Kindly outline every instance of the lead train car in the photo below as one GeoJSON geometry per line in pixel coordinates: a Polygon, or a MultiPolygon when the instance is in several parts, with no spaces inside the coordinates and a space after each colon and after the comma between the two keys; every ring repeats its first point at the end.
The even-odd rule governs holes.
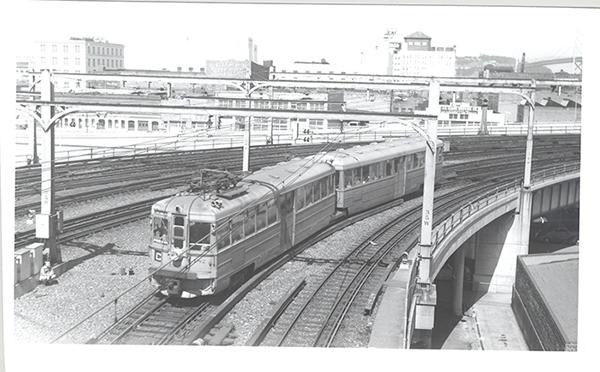
{"type": "MultiPolygon", "coordinates": [[[[214,294],[245,281],[256,269],[329,224],[340,212],[353,214],[422,188],[425,142],[418,139],[404,139],[356,147],[290,161],[262,169],[244,178],[236,187],[221,194],[206,196],[196,194],[178,195],[156,202],[152,208],[152,223],[153,237],[149,248],[151,280],[154,285],[169,294],[185,297],[214,294]]],[[[436,178],[440,177],[441,165],[437,165],[436,178]]]]}

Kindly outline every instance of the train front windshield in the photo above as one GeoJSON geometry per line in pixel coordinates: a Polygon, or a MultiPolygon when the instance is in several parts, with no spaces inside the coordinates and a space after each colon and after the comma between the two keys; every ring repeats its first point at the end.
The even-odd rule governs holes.
{"type": "Polygon", "coordinates": [[[202,222],[191,222],[189,229],[189,245],[191,249],[201,249],[202,247],[207,245],[210,246],[210,240],[211,224],[202,222]]]}
{"type": "Polygon", "coordinates": [[[153,234],[154,240],[160,241],[165,243],[168,242],[167,236],[168,232],[168,227],[169,223],[167,218],[155,216],[153,219],[153,234]]]}

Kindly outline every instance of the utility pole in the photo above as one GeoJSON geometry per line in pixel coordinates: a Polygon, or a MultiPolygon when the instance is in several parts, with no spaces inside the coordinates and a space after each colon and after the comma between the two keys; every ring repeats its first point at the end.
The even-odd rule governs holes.
{"type": "Polygon", "coordinates": [[[439,113],[440,83],[432,80],[429,86],[429,97],[428,114],[435,116],[428,123],[426,139],[427,143],[425,158],[422,216],[421,227],[421,234],[419,244],[419,263],[417,276],[416,301],[416,307],[413,339],[418,341],[426,348],[431,348],[432,332],[434,326],[435,308],[437,301],[436,285],[432,284],[431,271],[433,210],[437,133],[437,120],[439,113]]]}
{"type": "Polygon", "coordinates": [[[425,163],[423,193],[423,203],[421,227],[421,234],[419,244],[421,260],[419,267],[419,283],[427,286],[431,284],[430,272],[432,236],[433,210],[436,157],[437,127],[437,117],[439,111],[440,84],[433,80],[430,84],[429,95],[428,114],[437,116],[434,119],[428,120],[427,137],[428,144],[425,155],[425,163]]]}
{"type": "MultiPolygon", "coordinates": [[[[45,239],[45,246],[49,251],[49,259],[52,265],[62,262],[61,253],[57,245],[57,213],[55,207],[54,171],[55,163],[55,136],[53,119],[54,113],[54,107],[49,105],[44,105],[40,107],[40,116],[42,120],[41,126],[44,131],[42,146],[41,181],[41,213],[36,216],[36,237],[45,239]]],[[[54,101],[54,86],[50,79],[50,70],[43,70],[41,76],[40,87],[41,101],[54,101]]]]}
{"type": "MultiPolygon", "coordinates": [[[[29,144],[32,149],[32,164],[39,164],[39,159],[37,145],[37,132],[36,128],[37,124],[35,119],[31,121],[31,127],[28,126],[29,138],[29,144]]],[[[30,91],[34,91],[36,83],[36,75],[31,75],[31,86],[30,91]]]]}
{"type": "MultiPolygon", "coordinates": [[[[250,168],[249,166],[250,160],[251,133],[251,121],[252,117],[248,115],[246,127],[244,133],[243,155],[243,159],[242,172],[249,172],[250,168]]],[[[250,82],[246,82],[245,85],[246,92],[246,96],[249,108],[250,108],[251,104],[250,97],[251,99],[251,86],[250,82]]]]}
{"type": "Polygon", "coordinates": [[[529,112],[527,133],[526,150],[525,165],[524,180],[523,185],[524,189],[529,190],[531,183],[531,172],[533,145],[534,118],[535,104],[535,92],[536,84],[533,80],[532,87],[533,89],[530,94],[530,99],[528,100],[529,108],[529,112]]]}

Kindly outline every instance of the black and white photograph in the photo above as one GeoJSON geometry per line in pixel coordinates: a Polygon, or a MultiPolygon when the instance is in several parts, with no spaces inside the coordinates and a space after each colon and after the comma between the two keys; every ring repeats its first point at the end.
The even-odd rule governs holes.
{"type": "Polygon", "coordinates": [[[12,39],[7,57],[2,142],[2,211],[4,355],[12,371],[28,370],[26,359],[49,358],[47,369],[154,370],[153,357],[168,371],[168,354],[193,370],[206,369],[199,361],[217,356],[211,367],[249,354],[256,362],[235,361],[237,368],[263,370],[258,364],[281,350],[290,364],[308,355],[360,357],[361,365],[378,353],[391,360],[412,359],[412,368],[429,370],[428,359],[442,369],[447,354],[457,361],[475,355],[480,364],[489,354],[500,363],[517,355],[550,360],[596,348],[582,341],[579,332],[595,323],[593,258],[594,189],[596,136],[593,131],[596,108],[598,9],[562,6],[443,6],[427,4],[209,3],[189,1],[35,1],[15,3],[3,37],[12,39]],[[593,272],[580,275],[580,237],[583,257],[593,272]],[[144,367],[134,367],[137,351],[145,354],[144,367]],[[580,212],[582,168],[586,182],[580,212]]]}

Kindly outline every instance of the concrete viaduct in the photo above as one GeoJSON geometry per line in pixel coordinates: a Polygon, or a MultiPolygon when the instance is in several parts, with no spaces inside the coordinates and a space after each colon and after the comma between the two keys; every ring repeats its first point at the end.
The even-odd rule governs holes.
{"type": "MultiPolygon", "coordinates": [[[[473,278],[473,290],[488,292],[511,292],[515,275],[517,256],[527,254],[531,220],[553,210],[579,204],[580,170],[577,163],[534,174],[531,188],[525,191],[520,185],[512,184],[495,190],[464,206],[450,217],[434,226],[430,275],[432,284],[446,262],[451,262],[454,270],[453,281],[453,312],[462,316],[463,308],[464,263],[466,257],[475,260],[475,270],[473,278]]],[[[421,291],[417,283],[418,267],[418,246],[410,251],[408,264],[404,264],[388,282],[386,292],[380,307],[381,317],[396,317],[397,328],[389,329],[389,322],[375,322],[369,347],[391,347],[408,348],[416,341],[427,344],[430,340],[433,327],[437,293],[421,291]],[[394,307],[396,311],[385,311],[394,307]]]]}

